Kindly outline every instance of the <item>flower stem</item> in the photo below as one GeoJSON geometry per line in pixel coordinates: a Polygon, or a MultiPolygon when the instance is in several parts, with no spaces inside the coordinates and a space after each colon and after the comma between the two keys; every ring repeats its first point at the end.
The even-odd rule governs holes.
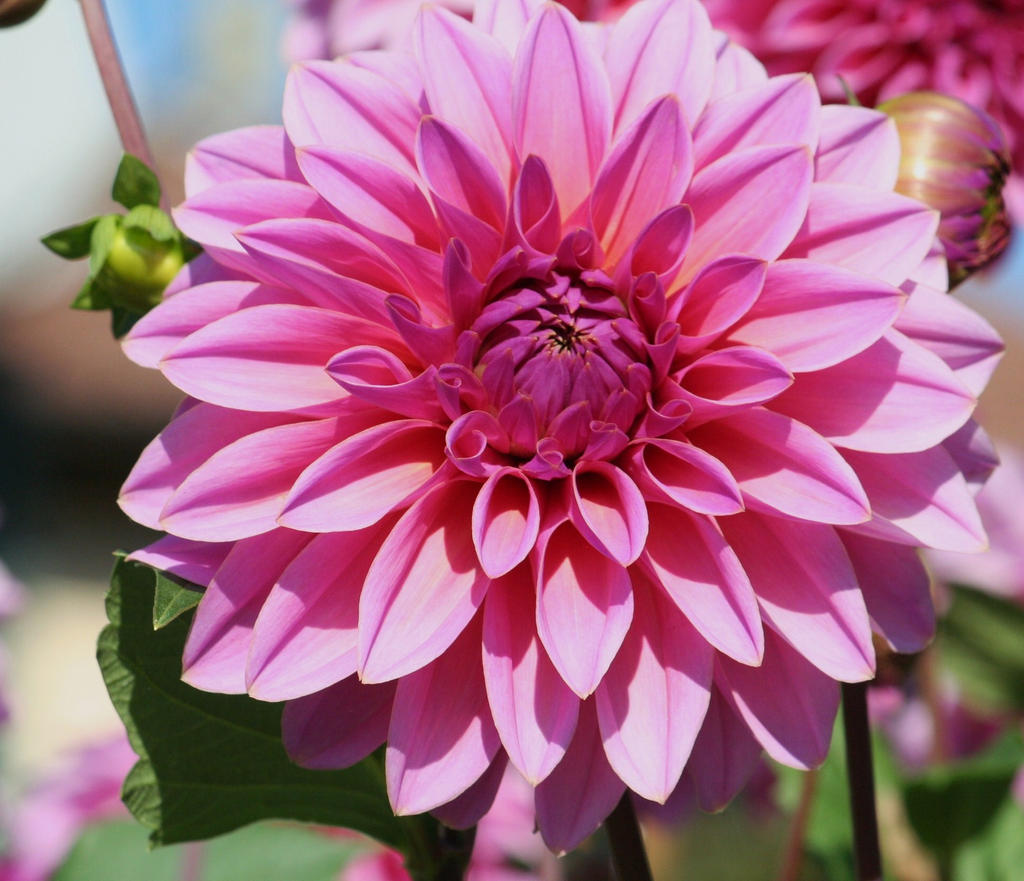
{"type": "Polygon", "coordinates": [[[605,825],[610,843],[613,867],[617,881],[652,881],[652,876],[639,825],[631,798],[628,791],[605,821],[605,825]]]}
{"type": "Polygon", "coordinates": [[[866,703],[867,683],[842,684],[843,714],[853,831],[857,881],[881,881],[882,871],[875,798],[872,751],[866,703]]]}
{"type": "Polygon", "coordinates": [[[804,842],[814,800],[818,775],[817,770],[810,770],[803,775],[799,802],[793,816],[778,877],[779,881],[795,881],[799,878],[803,860],[804,842]]]}
{"type": "Polygon", "coordinates": [[[154,169],[154,161],[145,136],[137,108],[133,99],[111,31],[103,0],[81,0],[81,6],[90,42],[124,150],[141,160],[150,168],[154,169]]]}

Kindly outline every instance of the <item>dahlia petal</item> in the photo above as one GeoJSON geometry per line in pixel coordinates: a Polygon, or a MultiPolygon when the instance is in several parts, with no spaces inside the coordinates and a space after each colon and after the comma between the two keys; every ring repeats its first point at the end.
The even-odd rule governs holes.
{"type": "Polygon", "coordinates": [[[638,584],[634,592],[635,605],[634,620],[620,650],[595,693],[595,703],[606,756],[620,778],[638,795],[663,804],[676,786],[702,724],[709,700],[714,652],[658,587],[649,583],[638,584]]]}
{"type": "Polygon", "coordinates": [[[834,529],[817,523],[806,523],[749,513],[742,516],[722,519],[720,525],[727,540],[739,558],[753,585],[765,621],[794,648],[825,674],[841,681],[856,682],[869,679],[874,675],[875,658],[868,615],[853,568],[834,529]]]}
{"type": "Polygon", "coordinates": [[[391,295],[386,302],[391,322],[416,359],[423,365],[442,365],[451,361],[455,354],[455,333],[452,325],[434,326],[426,322],[424,311],[415,301],[401,295],[391,295]]]}
{"type": "Polygon", "coordinates": [[[492,722],[485,691],[480,653],[481,630],[478,618],[465,629],[459,638],[438,658],[428,665],[405,676],[398,683],[388,736],[386,767],[388,794],[395,813],[401,815],[421,813],[452,801],[483,775],[500,747],[500,740],[492,722]]]}
{"type": "Polygon", "coordinates": [[[207,253],[201,253],[190,261],[184,264],[164,290],[164,301],[173,297],[179,293],[192,287],[216,281],[252,281],[245,273],[230,269],[216,262],[207,253]]]}
{"type": "Polygon", "coordinates": [[[735,478],[749,507],[764,511],[822,523],[854,524],[865,521],[870,515],[868,500],[856,474],[830,444],[808,427],[783,415],[759,407],[719,419],[688,432],[692,441],[722,461],[735,478]]]}
{"type": "MultiPolygon", "coordinates": [[[[480,778],[455,799],[432,810],[431,814],[437,818],[450,829],[469,829],[477,825],[490,810],[494,803],[508,767],[508,757],[500,749],[488,768],[480,778]]],[[[401,881],[405,881],[404,868],[401,881]]]]}
{"type": "Polygon", "coordinates": [[[811,188],[809,202],[804,203],[803,224],[782,256],[809,259],[857,271],[895,285],[902,284],[927,255],[937,230],[938,214],[917,201],[904,196],[846,184],[815,183],[811,188]]]}
{"type": "Polygon", "coordinates": [[[577,529],[595,548],[622,565],[627,566],[634,562],[642,551],[647,537],[648,525],[646,506],[642,495],[630,478],[620,469],[606,462],[581,462],[573,469],[570,516],[577,529]]]}
{"type": "Polygon", "coordinates": [[[389,293],[409,291],[409,285],[396,265],[374,244],[359,233],[338,223],[316,219],[286,219],[266,221],[246,227],[235,235],[258,268],[261,276],[302,292],[317,304],[388,327],[385,299],[389,293]]]}
{"type": "Polygon", "coordinates": [[[740,562],[712,520],[690,514],[684,510],[650,503],[650,532],[643,561],[677,606],[711,645],[742,663],[757,665],[763,652],[763,630],[754,592],[740,562]]]}
{"type": "Polygon", "coordinates": [[[285,129],[291,142],[299,147],[315,144],[329,144],[342,149],[362,153],[385,162],[408,175],[415,172],[412,145],[421,114],[418,108],[399,86],[377,73],[351,63],[314,62],[295,66],[289,74],[284,91],[283,116],[285,129]]]}
{"type": "Polygon", "coordinates": [[[738,714],[767,753],[778,762],[796,768],[807,769],[818,766],[827,755],[839,702],[839,684],[812,665],[770,630],[765,633],[765,655],[759,668],[744,666],[724,657],[718,659],[716,682],[738,714]]]}
{"type": "Polygon", "coordinates": [[[456,330],[461,331],[469,327],[483,306],[484,285],[472,275],[472,256],[465,244],[457,239],[451,239],[445,250],[443,272],[443,285],[447,298],[449,311],[453,319],[456,330]]]}
{"type": "Polygon", "coordinates": [[[633,601],[630,577],[626,569],[592,547],[570,523],[563,523],[539,541],[537,558],[538,590],[536,617],[538,634],[554,666],[570,688],[582,698],[589,697],[605,674],[629,627],[633,612],[633,601]]]}
{"type": "Polygon", "coordinates": [[[301,176],[294,158],[294,153],[282,126],[263,125],[244,128],[211,136],[201,141],[187,153],[184,176],[186,199],[218,183],[237,179],[260,178],[301,181],[301,176]]]}
{"type": "Polygon", "coordinates": [[[914,452],[932,447],[961,427],[971,415],[976,403],[972,394],[939,357],[891,329],[879,341],[860,353],[833,367],[801,375],[793,387],[773,402],[773,407],[805,423],[838,446],[856,450],[884,453],[914,452]]]}
{"type": "Polygon", "coordinates": [[[583,702],[575,734],[564,758],[549,776],[535,788],[535,805],[537,825],[546,845],[558,855],[572,850],[597,829],[621,798],[626,786],[611,767],[606,758],[592,701],[583,702]]]}
{"type": "Polygon", "coordinates": [[[166,535],[153,543],[128,555],[127,559],[139,562],[161,571],[175,575],[197,585],[207,586],[233,546],[233,543],[192,542],[174,536],[166,535]]]}
{"type": "Polygon", "coordinates": [[[472,21],[479,28],[493,35],[504,48],[513,55],[520,41],[527,24],[536,11],[542,4],[543,0],[481,0],[474,5],[472,21]]]}
{"type": "Polygon", "coordinates": [[[680,343],[685,350],[703,347],[705,343],[720,335],[747,313],[762,291],[766,273],[766,264],[762,260],[740,256],[726,256],[712,261],[701,269],[684,291],[670,302],[669,315],[677,320],[684,338],[680,343]]]}
{"type": "MultiPolygon", "coordinates": [[[[657,215],[643,228],[619,265],[636,277],[649,272],[655,275],[660,285],[668,285],[677,274],[693,235],[694,219],[692,211],[687,205],[673,205],[657,215]]],[[[616,276],[621,272],[617,266],[616,276]]]]}
{"type": "Polygon", "coordinates": [[[691,206],[696,220],[694,236],[683,265],[683,279],[689,279],[708,263],[724,255],[737,253],[766,260],[774,260],[789,246],[806,215],[812,175],[811,151],[801,146],[768,146],[751,148],[724,156],[695,174],[684,201],[691,206]],[[746,209],[751,204],[759,205],[759,212],[751,212],[746,209]]]}
{"type": "Polygon", "coordinates": [[[160,523],[164,529],[181,537],[203,541],[228,541],[254,536],[274,529],[285,499],[294,482],[309,462],[322,454],[336,440],[339,426],[336,417],[320,420],[293,422],[264,429],[243,437],[218,451],[190,474],[175,491],[161,511],[160,523]]]}
{"type": "Polygon", "coordinates": [[[482,569],[490,578],[497,578],[508,573],[526,559],[533,547],[538,535],[540,520],[540,506],[532,482],[516,468],[506,467],[493,472],[481,488],[474,504],[472,522],[473,540],[482,569]]]}
{"type": "Polygon", "coordinates": [[[297,150],[298,163],[306,180],[350,225],[361,231],[364,227],[393,238],[435,249],[440,245],[437,223],[428,201],[415,180],[384,162],[358,153],[349,152],[330,145],[313,145],[297,150]]]}
{"type": "Polygon", "coordinates": [[[760,85],[711,101],[695,124],[693,131],[694,162],[697,168],[702,168],[729,153],[755,146],[782,145],[803,145],[814,151],[818,142],[821,104],[813,78],[808,74],[791,74],[773,78],[760,85]]]}
{"type": "Polygon", "coordinates": [[[945,440],[942,445],[952,458],[971,490],[976,493],[986,482],[1000,462],[1000,458],[991,439],[976,421],[971,419],[960,429],[945,440]]]}
{"type": "Polygon", "coordinates": [[[356,672],[357,627],[360,587],[389,524],[377,525],[366,530],[317,535],[291,562],[271,589],[254,624],[246,668],[247,693],[258,700],[271,701],[289,700],[317,692],[351,676],[356,672]]]}
{"type": "Polygon", "coordinates": [[[305,468],[295,481],[280,513],[279,522],[291,528],[317,533],[342,532],[363,528],[374,524],[423,488],[445,462],[443,428],[422,420],[398,420],[369,427],[333,446],[305,468]]]}
{"type": "Polygon", "coordinates": [[[767,80],[767,74],[763,65],[749,51],[728,39],[718,31],[714,35],[720,39],[721,43],[717,51],[711,99],[716,99],[746,88],[761,84],[767,80]]]}
{"type": "Polygon", "coordinates": [[[379,682],[403,676],[424,666],[444,652],[466,627],[484,598],[489,581],[478,564],[472,540],[464,524],[471,522],[471,511],[477,492],[477,483],[456,481],[441,485],[410,506],[383,543],[367,575],[360,602],[359,627],[359,664],[363,682],[379,682]]]}
{"type": "Polygon", "coordinates": [[[757,301],[730,334],[730,339],[769,350],[792,372],[808,372],[835,365],[873,344],[894,321],[907,298],[898,288],[849,270],[805,260],[784,260],[767,266],[763,290],[757,301]]]}
{"type": "Polygon", "coordinates": [[[309,540],[309,536],[279,528],[271,533],[237,542],[213,577],[198,606],[183,650],[182,679],[197,688],[218,693],[245,693],[245,667],[253,626],[264,600],[280,574],[309,540]]]}
{"type": "Polygon", "coordinates": [[[174,417],[167,427],[146,447],[121,489],[117,503],[128,516],[151,529],[160,529],[160,515],[169,498],[191,473],[221,449],[246,436],[289,421],[286,415],[226,410],[212,405],[199,403],[174,417]]]}
{"type": "Polygon", "coordinates": [[[720,811],[742,789],[761,760],[762,750],[748,728],[729,705],[719,690],[715,687],[700,731],[692,750],[685,774],[692,780],[700,807],[706,811],[720,811]]]}
{"type": "Polygon", "coordinates": [[[396,684],[364,685],[355,676],[351,676],[323,690],[285,703],[282,716],[282,742],[291,760],[302,767],[320,770],[350,767],[368,756],[384,743],[387,736],[396,684]]]}
{"type": "Polygon", "coordinates": [[[510,151],[512,123],[511,112],[511,55],[498,40],[444,8],[434,6],[422,9],[414,27],[413,46],[424,80],[424,89],[432,112],[472,139],[489,161],[489,169],[496,171],[503,189],[509,179],[511,164],[510,151]]]}
{"type": "Polygon", "coordinates": [[[916,287],[895,324],[896,329],[912,340],[940,357],[954,372],[959,380],[975,395],[979,395],[988,382],[1003,352],[1003,344],[998,334],[985,319],[956,299],[944,293],[923,287],[916,287]]]}
{"type": "Polygon", "coordinates": [[[414,377],[402,361],[384,348],[357,345],[334,356],[327,365],[327,373],[356,399],[394,414],[431,421],[442,419],[444,414],[436,395],[437,371],[432,365],[414,377]]]}
{"type": "Polygon", "coordinates": [[[701,114],[708,100],[715,75],[715,66],[710,22],[702,4],[688,0],[660,0],[654,3],[633,4],[609,31],[605,53],[605,63],[611,83],[615,127],[620,130],[632,122],[651,101],[668,93],[679,96],[686,120],[692,127],[701,114]]]}
{"type": "Polygon", "coordinates": [[[366,321],[329,310],[291,305],[264,305],[243,310],[224,317],[190,335],[166,355],[160,366],[167,379],[190,396],[226,407],[263,412],[298,409],[340,400],[347,395],[323,369],[333,355],[344,347],[361,344],[378,345],[396,351],[392,332],[366,321]]]}
{"type": "Polygon", "coordinates": [[[542,158],[550,170],[559,201],[565,211],[571,212],[582,202],[589,192],[609,140],[611,123],[611,100],[607,74],[601,60],[583,37],[579,23],[564,7],[553,4],[543,7],[531,20],[516,53],[513,74],[512,102],[516,148],[521,156],[535,154],[542,158]],[[566,144],[578,145],[578,149],[566,150],[566,144]]]}
{"type": "Polygon", "coordinates": [[[645,228],[651,218],[663,209],[678,203],[689,181],[693,166],[690,136],[681,106],[675,96],[666,96],[652,104],[624,133],[601,165],[590,198],[590,211],[593,227],[605,251],[608,262],[613,265],[645,228]]]}
{"type": "Polygon", "coordinates": [[[127,357],[140,366],[156,368],[167,353],[186,337],[203,327],[231,313],[254,306],[276,303],[288,303],[296,305],[313,305],[310,301],[297,291],[265,286],[251,281],[223,281],[203,284],[187,289],[164,301],[160,309],[152,310],[142,317],[122,340],[122,350],[127,357]]]}
{"type": "Polygon", "coordinates": [[[851,184],[889,193],[895,186],[898,174],[900,157],[900,145],[895,123],[888,115],[869,108],[840,105],[828,105],[820,108],[821,132],[815,163],[815,180],[836,184],[851,184]]]}
{"type": "Polygon", "coordinates": [[[554,253],[561,239],[561,217],[557,195],[549,172],[542,159],[532,154],[523,161],[513,195],[513,218],[519,232],[527,243],[543,253],[554,253]]]}
{"type": "Polygon", "coordinates": [[[854,570],[873,624],[892,649],[898,653],[913,654],[923,650],[935,635],[935,610],[931,594],[929,576],[916,549],[844,531],[840,535],[854,570]]]}
{"type": "Polygon", "coordinates": [[[633,447],[629,455],[630,472],[647,498],[657,501],[668,501],[698,513],[718,516],[734,514],[744,509],[741,492],[730,472],[720,461],[694,445],[668,439],[652,439],[633,447]]]}
{"type": "Polygon", "coordinates": [[[553,666],[539,640],[535,623],[535,593],[527,567],[522,567],[490,586],[484,609],[483,630],[483,668],[491,713],[509,759],[534,787],[549,775],[565,754],[576,726],[580,702],[553,666]]]}
{"type": "Polygon", "coordinates": [[[692,405],[691,423],[716,417],[733,408],[744,408],[771,400],[786,390],[793,382],[793,376],[775,356],[765,350],[744,346],[733,346],[712,351],[696,359],[678,374],[678,382],[682,389],[683,398],[692,405]]]}
{"type": "Polygon", "coordinates": [[[844,455],[861,477],[876,519],[857,531],[902,543],[920,544],[942,550],[977,553],[988,548],[987,537],[970,489],[950,455],[939,446],[921,452],[885,455],[848,451],[844,455]]]}

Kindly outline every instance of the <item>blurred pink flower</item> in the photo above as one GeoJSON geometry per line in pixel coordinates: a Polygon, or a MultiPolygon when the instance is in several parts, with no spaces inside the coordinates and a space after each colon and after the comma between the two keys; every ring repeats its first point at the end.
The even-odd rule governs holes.
{"type": "Polygon", "coordinates": [[[478,5],[473,23],[433,6],[421,11],[406,51],[376,52],[294,68],[286,88],[283,128],[251,128],[207,139],[191,153],[177,223],[206,249],[124,341],[129,358],[161,371],[190,398],[145,452],[123,488],[121,505],[133,519],[171,534],[135,557],[206,585],[184,653],[184,679],[199,688],[285,701],[284,742],[297,762],[312,767],[347,766],[386,742],[388,793],[399,814],[435,810],[456,825],[474,822],[489,806],[507,760],[533,784],[538,825],[552,850],[572,848],[599,824],[626,790],[664,802],[686,770],[703,806],[721,806],[740,786],[764,747],[777,760],[801,768],[821,762],[828,748],[841,681],[873,675],[872,623],[899,651],[916,651],[932,635],[933,609],[916,546],[979,551],[986,540],[965,479],[988,449],[970,414],[1002,347],[989,325],[945,293],[934,211],[892,191],[900,159],[893,122],[867,108],[822,107],[809,76],[768,77],[748,53],[715,37],[702,7],[692,0],[640,2],[613,25],[580,25],[563,6],[500,1],[478,5]]]}
{"type": "Polygon", "coordinates": [[[28,794],[12,809],[5,825],[6,848],[0,855],[0,880],[5,881],[47,881],[61,864],[86,825],[96,821],[127,813],[120,799],[121,786],[136,757],[123,734],[78,751],[28,794]]]}
{"type": "Polygon", "coordinates": [[[946,0],[940,4],[923,0],[705,0],[714,23],[755,54],[773,75],[805,70],[814,73],[827,100],[845,101],[841,75],[862,102],[871,106],[906,92],[928,89],[950,94],[987,110],[1004,127],[1013,155],[1015,172],[1006,191],[1010,210],[1020,223],[1024,218],[1024,88],[1024,2],[1020,0],[946,0]]]}

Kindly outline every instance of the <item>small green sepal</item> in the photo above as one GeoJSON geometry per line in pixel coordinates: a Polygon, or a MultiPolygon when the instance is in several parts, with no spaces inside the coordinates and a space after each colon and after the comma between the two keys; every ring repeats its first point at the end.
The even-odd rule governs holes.
{"type": "Polygon", "coordinates": [[[80,259],[88,256],[90,252],[92,232],[99,221],[101,217],[95,217],[85,222],[53,232],[40,241],[51,251],[64,259],[73,260],[80,259]]]}
{"type": "Polygon", "coordinates": [[[146,205],[155,207],[159,205],[161,194],[161,188],[155,173],[146,166],[141,160],[125,152],[116,173],[111,194],[114,200],[129,210],[141,205],[146,205]]]}

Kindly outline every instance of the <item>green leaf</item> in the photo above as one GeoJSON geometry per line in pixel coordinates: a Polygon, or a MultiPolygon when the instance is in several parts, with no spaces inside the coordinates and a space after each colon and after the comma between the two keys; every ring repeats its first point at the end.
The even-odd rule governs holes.
{"type": "Polygon", "coordinates": [[[202,844],[173,846],[154,851],[148,849],[145,831],[134,822],[118,820],[87,828],[51,881],[86,881],[132,879],[151,881],[178,881],[186,877],[201,881],[336,881],[342,868],[360,848],[357,844],[291,825],[259,824],[202,844]]]}
{"type": "Polygon", "coordinates": [[[41,239],[42,244],[59,256],[69,260],[80,259],[90,254],[92,231],[101,218],[95,217],[83,223],[53,232],[41,239]]]}
{"type": "Polygon", "coordinates": [[[100,218],[92,231],[91,240],[91,248],[89,256],[89,270],[90,278],[95,279],[104,267],[118,233],[122,219],[121,215],[110,214],[100,218]]]}
{"type": "Polygon", "coordinates": [[[953,589],[953,602],[948,614],[940,624],[942,660],[958,679],[967,695],[975,701],[995,710],[1023,710],[1024,704],[1024,609],[1015,603],[972,589],[959,587],[953,589]]]}
{"type": "Polygon", "coordinates": [[[122,228],[126,230],[140,230],[146,233],[156,242],[165,243],[173,242],[179,237],[179,233],[169,216],[158,208],[144,203],[132,209],[123,219],[122,228]]]}
{"type": "Polygon", "coordinates": [[[1014,732],[1002,738],[983,753],[970,759],[934,766],[904,785],[904,800],[908,818],[919,839],[947,866],[958,848],[984,830],[992,820],[1006,797],[1017,769],[1024,760],[1024,746],[1018,733],[1014,732]]]}
{"type": "Polygon", "coordinates": [[[142,161],[125,152],[116,173],[112,189],[112,198],[126,208],[132,209],[140,205],[159,206],[161,190],[157,177],[142,161]]]}
{"type": "Polygon", "coordinates": [[[155,594],[153,610],[153,630],[159,630],[166,626],[183,614],[195,608],[202,596],[202,588],[187,582],[179,581],[167,573],[155,571],[155,594]]]}
{"type": "Polygon", "coordinates": [[[382,769],[375,757],[341,771],[310,771],[291,764],[280,741],[281,705],[260,702],[243,695],[226,695],[201,692],[180,681],[181,655],[192,615],[185,612],[154,632],[153,621],[167,616],[167,586],[159,610],[156,606],[156,573],[150,568],[121,558],[115,566],[107,602],[109,625],[100,636],[97,656],[112,702],[126,726],[139,761],[128,775],[122,795],[131,813],[152,830],[151,841],[156,845],[209,838],[262,819],[289,819],[358,830],[399,849],[416,854],[421,863],[429,849],[422,844],[437,824],[430,819],[394,817],[387,799],[382,769]]]}

